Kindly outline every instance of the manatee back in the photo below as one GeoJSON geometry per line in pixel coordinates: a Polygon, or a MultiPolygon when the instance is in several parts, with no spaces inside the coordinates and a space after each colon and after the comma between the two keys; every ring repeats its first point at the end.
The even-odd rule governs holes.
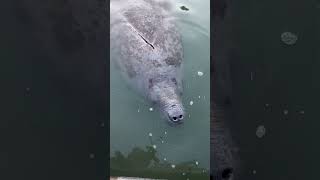
{"type": "Polygon", "coordinates": [[[151,3],[147,3],[143,1],[140,1],[136,4],[131,4],[129,3],[116,11],[111,11],[111,40],[110,42],[112,51],[116,54],[112,60],[115,60],[124,76],[131,81],[138,85],[137,86],[146,88],[148,83],[148,79],[155,77],[175,77],[179,83],[181,78],[180,74],[183,55],[180,35],[174,23],[168,18],[168,13],[161,9],[161,7],[151,3]]]}

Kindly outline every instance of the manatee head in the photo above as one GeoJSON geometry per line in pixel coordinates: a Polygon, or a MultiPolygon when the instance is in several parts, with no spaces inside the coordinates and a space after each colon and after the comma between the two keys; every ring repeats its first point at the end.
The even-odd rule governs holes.
{"type": "Polygon", "coordinates": [[[181,98],[182,93],[178,85],[176,78],[164,78],[160,79],[156,79],[158,80],[153,79],[149,79],[149,96],[152,102],[153,101],[158,106],[163,117],[168,121],[169,125],[175,125],[182,124],[185,116],[185,113],[181,98]]]}

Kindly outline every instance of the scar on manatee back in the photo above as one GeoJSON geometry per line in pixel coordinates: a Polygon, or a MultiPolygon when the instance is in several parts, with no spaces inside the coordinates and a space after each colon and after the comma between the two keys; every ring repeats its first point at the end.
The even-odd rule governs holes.
{"type": "MultiPolygon", "coordinates": [[[[143,26],[142,26],[138,24],[133,22],[139,22],[139,18],[138,20],[135,13],[135,10],[137,11],[141,10],[139,8],[135,8],[124,13],[128,21],[135,32],[136,33],[137,33],[140,38],[153,49],[155,49],[155,47],[139,32],[144,31],[148,30],[145,27],[145,26],[152,27],[152,23],[151,25],[150,22],[144,22],[143,26]]],[[[150,32],[147,33],[152,34],[156,31],[155,30],[154,27],[150,32]]]]}
{"type": "Polygon", "coordinates": [[[146,40],[142,35],[138,33],[138,34],[145,42],[146,43],[152,47],[152,49],[155,49],[153,45],[146,40]]]}

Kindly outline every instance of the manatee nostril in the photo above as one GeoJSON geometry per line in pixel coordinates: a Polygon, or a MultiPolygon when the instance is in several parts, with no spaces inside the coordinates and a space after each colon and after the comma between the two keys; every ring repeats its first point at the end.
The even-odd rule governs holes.
{"type": "Polygon", "coordinates": [[[182,116],[171,116],[170,118],[172,122],[176,123],[180,123],[181,122],[183,118],[180,117],[182,116]]]}
{"type": "Polygon", "coordinates": [[[179,118],[182,119],[183,119],[183,115],[180,115],[179,118]]]}

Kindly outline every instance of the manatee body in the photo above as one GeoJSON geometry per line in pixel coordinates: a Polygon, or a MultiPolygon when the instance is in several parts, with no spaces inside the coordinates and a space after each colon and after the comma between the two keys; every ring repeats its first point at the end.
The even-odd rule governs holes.
{"type": "Polygon", "coordinates": [[[182,74],[181,74],[183,58],[183,51],[181,37],[168,9],[168,4],[162,2],[147,0],[128,0],[124,2],[120,0],[120,2],[115,2],[111,1],[110,36],[111,60],[115,62],[121,73],[125,78],[127,82],[145,97],[157,105],[165,118],[172,124],[181,124],[184,117],[184,109],[181,101],[182,89],[182,74]]]}

